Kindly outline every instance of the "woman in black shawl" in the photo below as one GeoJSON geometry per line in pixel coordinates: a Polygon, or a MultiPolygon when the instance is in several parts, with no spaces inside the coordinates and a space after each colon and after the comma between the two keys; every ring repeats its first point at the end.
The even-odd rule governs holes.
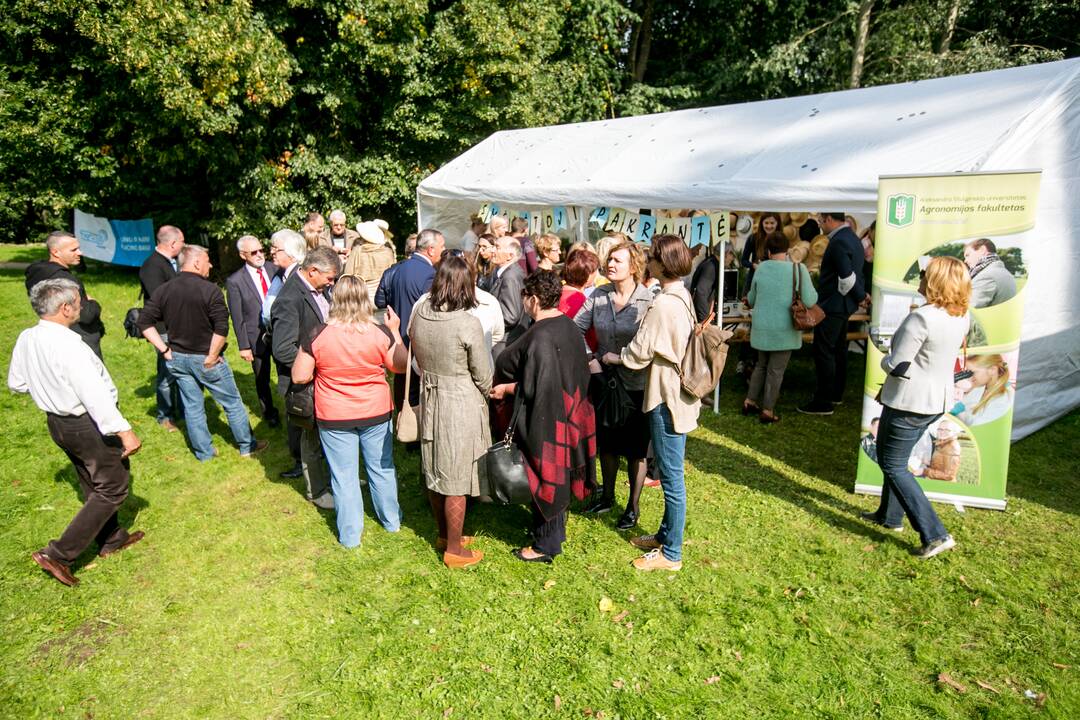
{"type": "Polygon", "coordinates": [[[495,374],[504,384],[493,388],[492,397],[501,397],[515,385],[513,392],[520,394],[523,407],[515,426],[515,440],[524,455],[533,498],[533,545],[515,550],[514,555],[523,561],[551,563],[565,539],[566,514],[572,496],[582,501],[595,482],[595,415],[587,394],[590,375],[581,334],[573,322],[557,309],[562,285],[554,272],[541,270],[526,278],[523,294],[523,306],[535,322],[521,337],[505,349],[496,362],[495,374]]]}

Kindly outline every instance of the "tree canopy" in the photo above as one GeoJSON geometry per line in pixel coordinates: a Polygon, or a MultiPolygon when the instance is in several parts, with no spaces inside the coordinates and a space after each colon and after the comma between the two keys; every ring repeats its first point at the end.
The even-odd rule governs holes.
{"type": "Polygon", "coordinates": [[[0,0],[0,240],[21,242],[70,224],[74,207],[113,218],[151,217],[216,242],[298,225],[309,210],[345,209],[351,220],[381,216],[403,231],[415,224],[415,186],[437,167],[493,131],[865,86],[1047,61],[1078,54],[1080,9],[1073,3],[1050,0],[828,0],[824,2],[615,0],[199,0],[0,0]]]}

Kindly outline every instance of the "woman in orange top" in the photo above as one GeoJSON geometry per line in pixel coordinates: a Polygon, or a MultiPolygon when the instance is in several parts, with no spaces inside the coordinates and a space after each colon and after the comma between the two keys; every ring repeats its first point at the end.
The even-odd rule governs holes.
{"type": "Polygon", "coordinates": [[[300,384],[314,381],[315,414],[322,446],[330,468],[340,543],[347,547],[359,547],[363,528],[363,501],[359,484],[359,456],[362,451],[373,506],[379,522],[390,532],[398,532],[402,516],[397,499],[396,471],[393,464],[391,423],[392,395],[384,371],[404,372],[407,356],[399,333],[400,319],[388,308],[385,327],[371,321],[374,311],[363,280],[353,276],[343,276],[337,281],[326,325],[309,341],[302,344],[292,368],[292,382],[300,384]]]}

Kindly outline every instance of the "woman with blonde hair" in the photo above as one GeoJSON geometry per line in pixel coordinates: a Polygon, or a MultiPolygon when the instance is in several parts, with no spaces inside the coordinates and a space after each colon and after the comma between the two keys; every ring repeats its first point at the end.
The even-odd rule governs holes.
{"type": "Polygon", "coordinates": [[[539,259],[538,268],[546,270],[554,270],[556,264],[560,262],[561,244],[561,239],[556,235],[552,233],[545,233],[538,238],[535,243],[536,251],[539,259]]]}
{"type": "Polygon", "coordinates": [[[393,463],[391,423],[392,397],[385,371],[402,373],[408,357],[399,332],[400,319],[387,307],[386,325],[377,325],[372,320],[374,309],[363,281],[356,276],[342,276],[336,283],[326,325],[311,338],[303,341],[292,367],[292,381],[298,385],[314,381],[315,419],[323,449],[330,469],[340,544],[350,548],[360,546],[364,522],[363,500],[359,483],[359,458],[362,453],[372,501],[377,519],[390,532],[398,532],[402,516],[397,499],[396,471],[393,463]]]}
{"type": "Polygon", "coordinates": [[[952,402],[954,366],[969,327],[968,311],[971,292],[971,280],[963,262],[953,257],[934,257],[923,274],[919,290],[927,300],[926,304],[912,311],[898,327],[892,340],[889,354],[882,359],[881,366],[886,376],[881,392],[882,409],[877,438],[877,459],[883,474],[883,484],[879,508],[874,512],[861,514],[864,519],[891,530],[901,530],[905,513],[920,536],[922,547],[916,554],[922,558],[929,558],[955,547],[955,541],[945,528],[909,468],[909,459],[916,444],[929,427],[947,411],[952,402]]]}
{"type": "Polygon", "coordinates": [[[969,357],[965,368],[973,373],[969,379],[961,381],[956,386],[964,392],[961,402],[962,407],[954,409],[953,413],[962,421],[969,426],[988,423],[1001,417],[1012,407],[1013,399],[1009,364],[1001,354],[988,354],[969,357]]]}

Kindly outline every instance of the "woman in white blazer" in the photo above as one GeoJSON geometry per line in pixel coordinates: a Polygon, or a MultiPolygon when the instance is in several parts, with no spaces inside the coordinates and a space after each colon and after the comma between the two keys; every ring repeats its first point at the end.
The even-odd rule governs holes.
{"type": "Polygon", "coordinates": [[[881,362],[886,378],[881,393],[882,410],[877,439],[877,458],[884,477],[880,505],[875,512],[862,514],[865,519],[892,530],[901,530],[905,512],[923,542],[918,556],[929,558],[955,546],[955,540],[949,535],[908,466],[913,447],[928,427],[952,406],[955,362],[969,328],[968,311],[971,295],[970,277],[962,261],[951,257],[936,257],[927,266],[919,290],[928,303],[908,314],[893,336],[890,352],[881,362]]]}

